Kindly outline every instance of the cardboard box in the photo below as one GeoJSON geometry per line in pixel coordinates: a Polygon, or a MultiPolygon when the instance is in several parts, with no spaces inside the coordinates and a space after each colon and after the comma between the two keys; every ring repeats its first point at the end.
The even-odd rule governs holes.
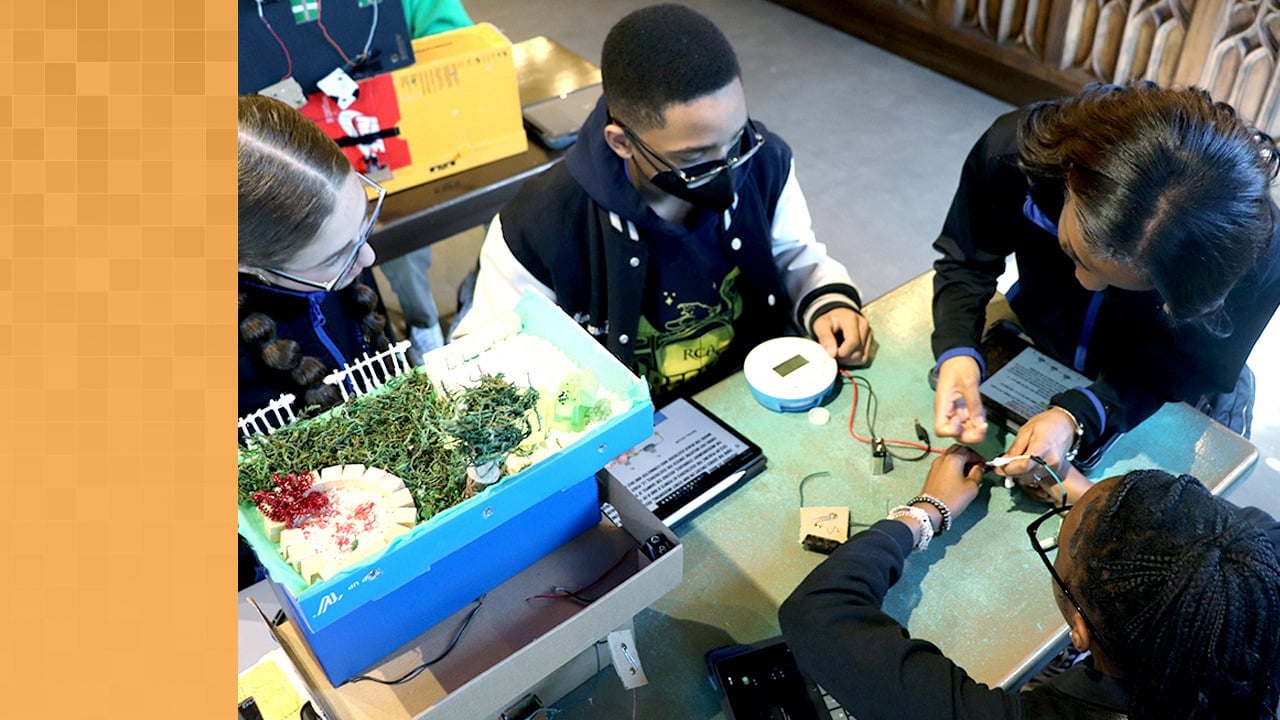
{"type": "MultiPolygon", "coordinates": [[[[624,524],[619,529],[605,520],[491,591],[453,651],[413,680],[395,687],[366,681],[333,687],[292,622],[270,628],[309,686],[312,696],[329,717],[347,720],[492,720],[530,690],[549,705],[597,672],[592,645],[618,627],[629,625],[633,617],[680,584],[683,572],[683,547],[677,537],[612,477],[601,476],[600,497],[615,506],[624,524]],[[547,592],[549,584],[566,583],[574,587],[595,578],[630,548],[629,560],[591,589],[592,602],[585,606],[566,601],[529,601],[530,596],[547,592]],[[654,561],[643,556],[637,548],[654,533],[664,535],[672,548],[654,561]]],[[[394,678],[437,656],[452,640],[469,609],[465,609],[417,637],[370,672],[380,678],[394,678]]],[[[641,634],[635,636],[640,653],[665,639],[641,634]]]]}
{"type": "Polygon", "coordinates": [[[399,108],[400,137],[408,142],[411,165],[393,170],[391,179],[379,181],[391,193],[527,151],[528,143],[522,120],[512,46],[509,40],[490,24],[484,23],[413,40],[416,64],[391,73],[399,108]]]}
{"type": "Polygon", "coordinates": [[[337,686],[372,665],[406,642],[596,523],[600,510],[592,474],[613,458],[651,435],[653,410],[646,386],[548,299],[527,291],[516,308],[524,333],[546,338],[581,366],[595,373],[602,386],[632,401],[629,409],[592,429],[568,447],[421,524],[391,543],[386,550],[308,587],[296,570],[285,562],[266,535],[259,513],[252,507],[239,508],[239,529],[266,567],[286,613],[310,645],[331,683],[337,686]]]}

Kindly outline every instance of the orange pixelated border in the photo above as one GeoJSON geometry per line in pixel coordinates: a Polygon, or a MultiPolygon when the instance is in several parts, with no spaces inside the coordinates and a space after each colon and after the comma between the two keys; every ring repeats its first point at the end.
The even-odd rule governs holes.
{"type": "Polygon", "coordinates": [[[6,3],[0,17],[0,383],[0,575],[0,716],[18,718],[229,718],[235,684],[234,505],[234,441],[233,308],[235,209],[233,147],[236,39],[233,4],[222,2],[145,3],[140,0],[58,0],[48,3],[6,3]]]}

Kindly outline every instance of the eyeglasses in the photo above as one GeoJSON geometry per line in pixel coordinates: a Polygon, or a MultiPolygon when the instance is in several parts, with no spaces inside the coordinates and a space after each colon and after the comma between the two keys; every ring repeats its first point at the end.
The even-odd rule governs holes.
{"type": "Polygon", "coordinates": [[[310,287],[319,289],[327,292],[332,290],[349,272],[360,252],[367,243],[379,216],[386,192],[382,186],[362,173],[355,173],[364,185],[374,191],[375,199],[367,206],[366,215],[358,234],[356,243],[343,263],[339,272],[328,282],[320,282],[302,277],[279,269],[262,268],[265,272],[310,287]]]}
{"type": "Polygon", "coordinates": [[[1061,528],[1063,518],[1073,506],[1064,504],[1060,507],[1055,507],[1039,517],[1026,528],[1033,548],[1042,560],[1059,589],[1080,615],[1088,628],[1094,641],[1105,648],[1106,643],[1096,625],[1092,622],[1055,568],[1047,552],[1056,547],[1058,534],[1061,528]]]}
{"type": "Polygon", "coordinates": [[[765,142],[765,138],[749,117],[735,139],[730,144],[732,148],[723,160],[715,160],[697,164],[684,168],[679,167],[642,141],[631,129],[618,123],[629,139],[633,142],[648,156],[676,175],[688,188],[694,188],[704,185],[721,173],[739,167],[754,155],[765,142]]]}

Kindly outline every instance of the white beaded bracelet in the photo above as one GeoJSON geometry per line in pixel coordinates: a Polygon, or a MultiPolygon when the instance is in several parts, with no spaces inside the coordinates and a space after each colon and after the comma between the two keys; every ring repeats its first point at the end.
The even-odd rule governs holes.
{"type": "Polygon", "coordinates": [[[934,534],[931,519],[926,511],[918,507],[904,505],[895,507],[889,512],[888,519],[901,519],[909,517],[918,521],[921,525],[921,532],[919,541],[914,546],[914,551],[921,551],[927,548],[934,534]]]}

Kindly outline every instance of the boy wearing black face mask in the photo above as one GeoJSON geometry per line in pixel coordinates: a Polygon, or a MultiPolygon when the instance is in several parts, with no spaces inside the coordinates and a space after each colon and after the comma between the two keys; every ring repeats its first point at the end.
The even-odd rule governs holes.
{"type": "Polygon", "coordinates": [[[784,141],[748,116],[737,58],[724,35],[707,18],[681,5],[658,5],[632,12],[610,30],[602,51],[603,96],[563,163],[530,181],[492,223],[483,247],[473,303],[454,331],[460,337],[513,306],[524,288],[533,288],[553,298],[624,363],[648,379],[657,397],[679,388],[686,393],[737,368],[746,352],[760,341],[802,329],[824,345],[830,355],[851,365],[863,362],[872,336],[850,276],[814,239],[807,206],[796,179],[791,151],[784,141]]]}

